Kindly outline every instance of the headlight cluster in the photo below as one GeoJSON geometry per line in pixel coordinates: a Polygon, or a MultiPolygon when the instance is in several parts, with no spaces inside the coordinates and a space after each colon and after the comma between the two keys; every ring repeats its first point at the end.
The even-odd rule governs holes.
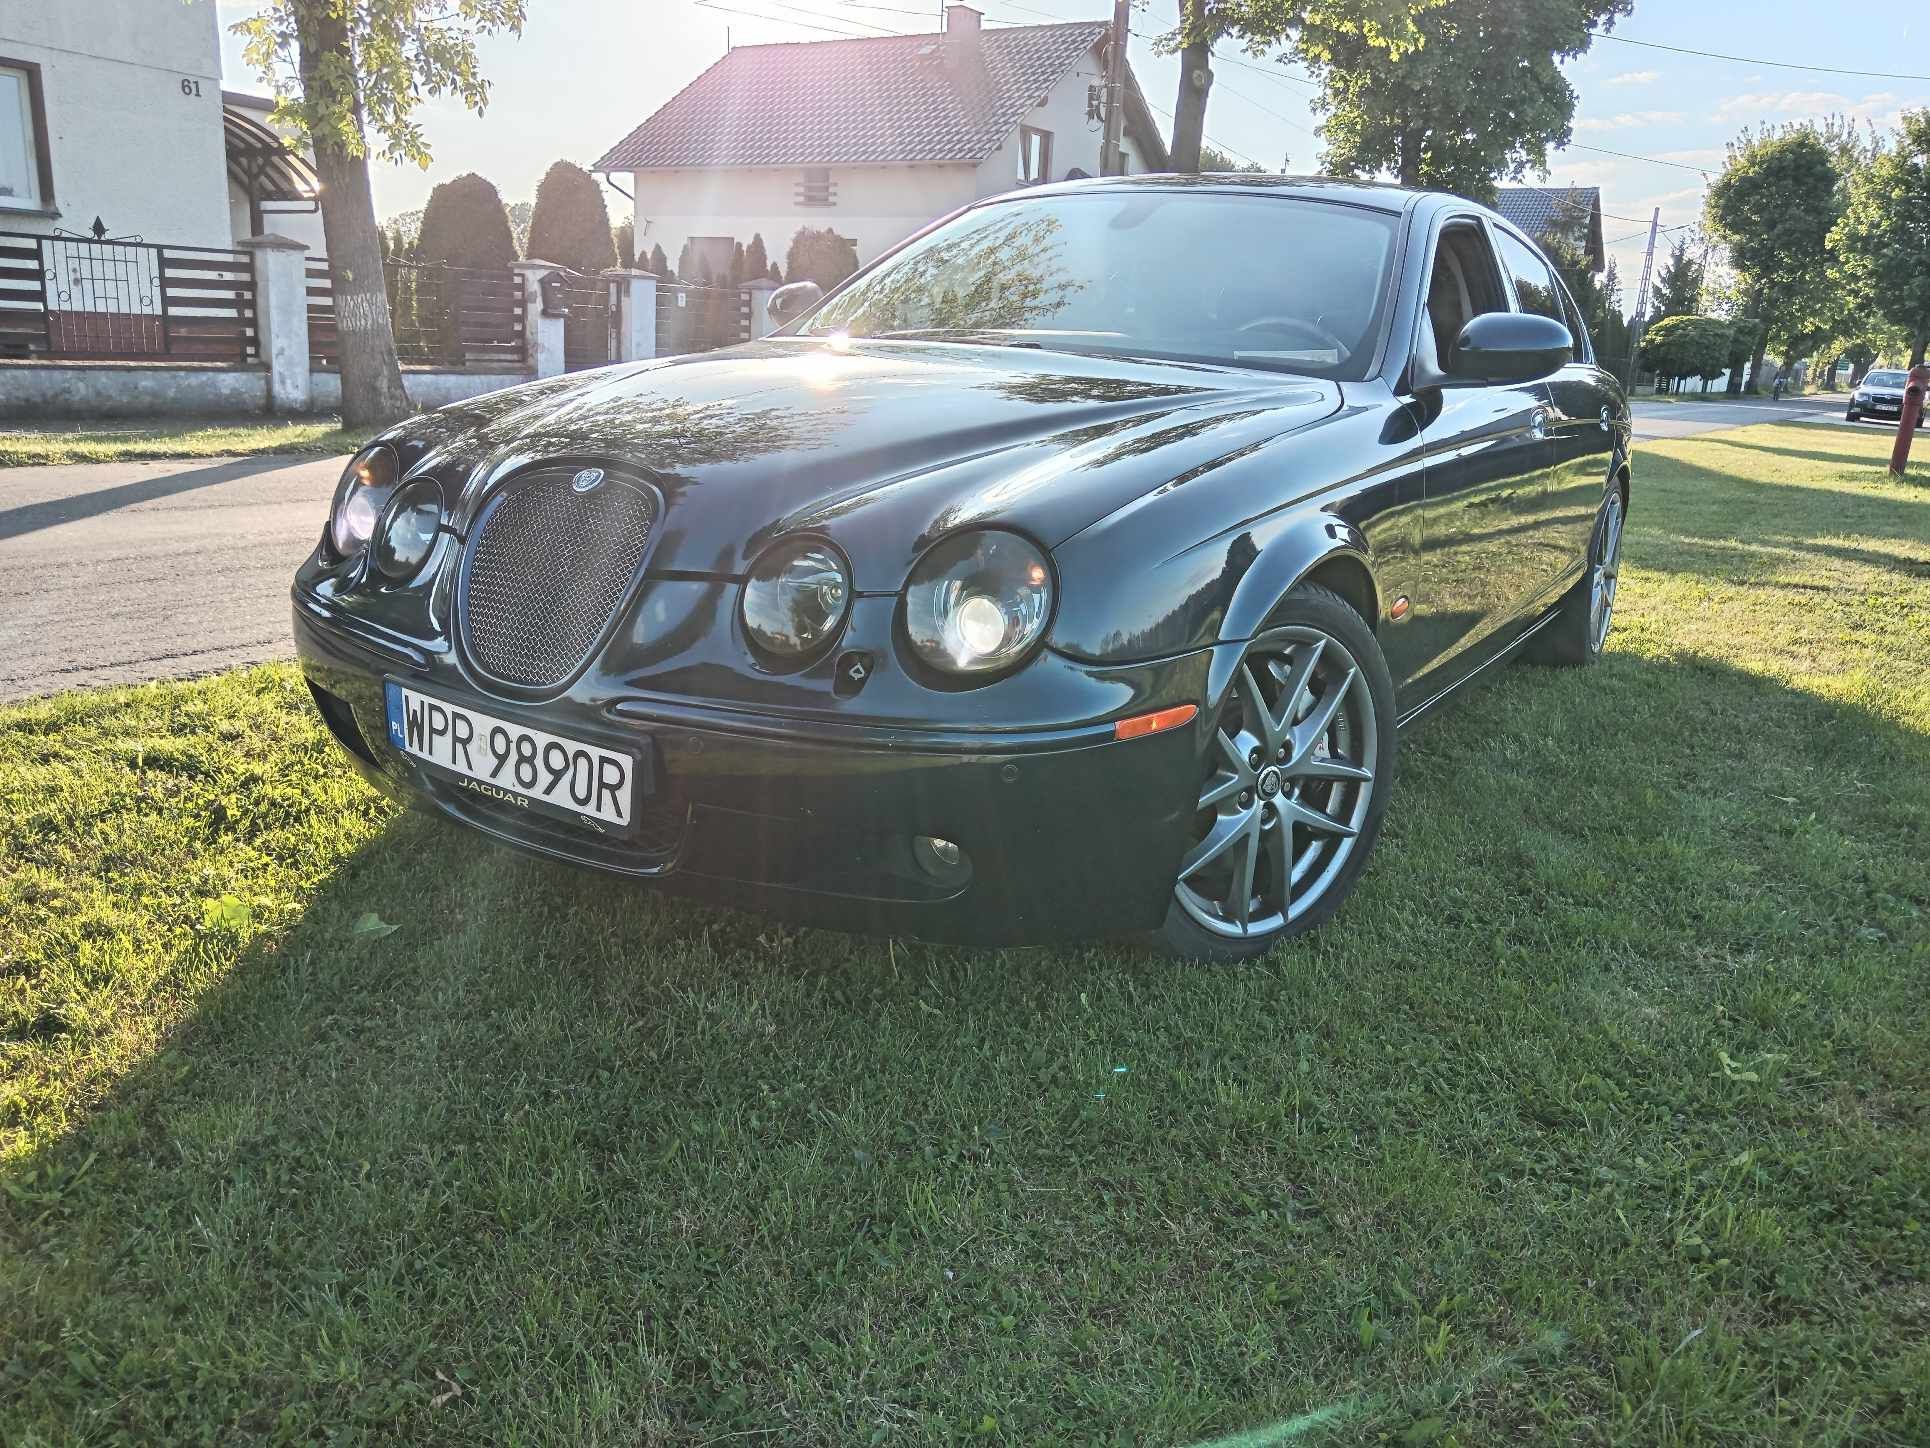
{"type": "Polygon", "coordinates": [[[955,535],[930,549],[914,568],[906,590],[905,619],[907,640],[919,660],[946,673],[971,676],[997,673],[1019,662],[1042,636],[1053,608],[1051,572],[1042,551],[1022,536],[996,529],[955,535]]]}
{"type": "Polygon", "coordinates": [[[842,557],[827,544],[806,538],[781,544],[762,555],[753,567],[742,595],[742,617],[748,635],[759,648],[783,661],[803,660],[820,652],[840,632],[850,605],[850,575],[842,557]]]}
{"type": "MultiPolygon", "coordinates": [[[[955,535],[933,546],[914,566],[904,594],[904,640],[920,663],[943,674],[970,679],[990,677],[1020,664],[1042,637],[1052,613],[1053,585],[1049,564],[1040,549],[1020,535],[1002,530],[982,530],[955,535]]],[[[853,592],[849,567],[837,549],[822,540],[801,537],[775,545],[755,561],[744,586],[739,612],[746,633],[757,651],[778,663],[802,663],[820,656],[840,636],[848,616],[853,592]]]]}
{"type": "Polygon", "coordinates": [[[371,552],[375,573],[392,582],[402,582],[418,571],[431,552],[442,521],[443,505],[440,488],[432,479],[420,478],[398,486],[400,464],[394,449],[381,443],[355,456],[338,484],[330,515],[328,541],[338,559],[353,560],[371,552]]]}

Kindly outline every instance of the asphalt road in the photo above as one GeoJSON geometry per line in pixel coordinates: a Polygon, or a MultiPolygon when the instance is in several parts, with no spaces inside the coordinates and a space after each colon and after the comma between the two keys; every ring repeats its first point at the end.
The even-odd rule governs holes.
{"type": "Polygon", "coordinates": [[[344,460],[274,457],[0,469],[0,699],[17,699],[66,689],[198,674],[290,654],[289,589],[294,570],[318,536],[344,460]]]}
{"type": "Polygon", "coordinates": [[[1686,437],[1760,423],[1798,421],[1847,425],[1840,400],[1820,401],[1791,399],[1783,402],[1746,402],[1718,400],[1673,403],[1638,397],[1632,402],[1634,435],[1638,440],[1686,437]]]}

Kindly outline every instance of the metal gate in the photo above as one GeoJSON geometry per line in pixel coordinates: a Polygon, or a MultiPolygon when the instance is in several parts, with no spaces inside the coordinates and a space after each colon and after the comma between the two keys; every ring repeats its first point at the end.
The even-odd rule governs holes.
{"type": "Polygon", "coordinates": [[[730,346],[750,339],[750,305],[748,292],[738,287],[711,287],[673,283],[658,286],[657,349],[659,355],[699,352],[730,346]]]}
{"type": "Polygon", "coordinates": [[[566,370],[579,370],[604,366],[618,360],[616,330],[620,307],[615,294],[619,282],[615,279],[563,269],[562,298],[567,309],[564,324],[564,353],[566,370]]]}

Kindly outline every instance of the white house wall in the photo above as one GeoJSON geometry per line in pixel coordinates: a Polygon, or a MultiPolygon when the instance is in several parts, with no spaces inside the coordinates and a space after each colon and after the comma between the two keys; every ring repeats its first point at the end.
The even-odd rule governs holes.
{"type": "Polygon", "coordinates": [[[632,173],[636,203],[636,248],[640,257],[659,245],[674,269],[685,242],[692,236],[730,236],[747,244],[754,234],[762,234],[768,254],[782,265],[792,238],[800,228],[830,228],[854,241],[861,261],[868,261],[929,221],[976,198],[975,171],[970,165],[831,167],[837,204],[829,207],[798,206],[796,199],[801,168],[676,169],[632,173]]]}
{"type": "MultiPolygon", "coordinates": [[[[748,244],[753,234],[762,234],[770,257],[782,263],[791,239],[800,227],[831,228],[854,240],[860,262],[868,262],[927,223],[974,200],[1011,191],[1018,186],[1019,131],[1017,125],[995,153],[979,164],[832,167],[837,203],[830,207],[803,207],[795,199],[803,168],[734,168],[657,170],[632,173],[639,256],[660,245],[674,269],[686,240],[694,236],[728,236],[748,244]]],[[[1061,180],[1074,168],[1099,175],[1102,128],[1086,116],[1088,86],[1103,84],[1104,74],[1096,50],[1087,54],[1025,117],[1022,124],[1052,132],[1051,180],[1061,180]]],[[[1142,170],[1127,139],[1128,172],[1142,170]]]]}
{"type": "Polygon", "coordinates": [[[149,241],[217,247],[230,245],[218,32],[213,0],[7,0],[0,4],[0,55],[40,64],[57,215],[0,204],[0,229],[46,234],[57,228],[84,233],[98,215],[111,235],[139,234],[149,241]]]}
{"type": "MultiPolygon", "coordinates": [[[[1089,53],[1045,96],[1043,104],[1030,109],[1020,124],[1052,133],[1049,181],[1061,181],[1075,168],[1091,176],[1099,176],[1103,131],[1099,123],[1086,117],[1088,87],[1104,84],[1105,74],[1095,51],[1089,53]]],[[[997,195],[1017,187],[1021,137],[1016,126],[998,150],[979,166],[976,184],[978,197],[997,195]]],[[[1143,169],[1134,164],[1128,170],[1143,169]]]]}

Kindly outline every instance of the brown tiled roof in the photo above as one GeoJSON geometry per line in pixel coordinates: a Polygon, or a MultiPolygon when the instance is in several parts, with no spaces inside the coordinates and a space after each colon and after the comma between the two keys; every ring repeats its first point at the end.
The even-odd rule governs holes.
{"type": "Polygon", "coordinates": [[[969,36],[928,34],[738,47],[730,51],[601,157],[592,169],[612,172],[683,167],[743,167],[936,162],[977,163],[993,153],[1032,107],[1106,35],[1105,23],[1093,22],[984,29],[969,36]]]}

